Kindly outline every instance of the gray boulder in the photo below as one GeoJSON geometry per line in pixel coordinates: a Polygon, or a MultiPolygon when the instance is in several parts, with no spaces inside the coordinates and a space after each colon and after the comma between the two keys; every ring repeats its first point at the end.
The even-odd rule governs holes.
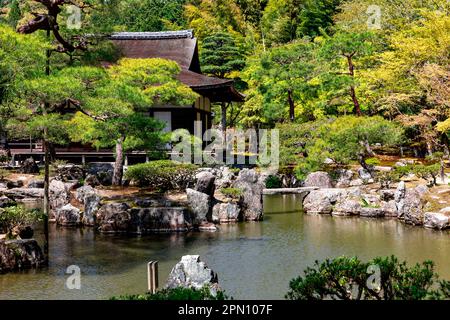
{"type": "Polygon", "coordinates": [[[68,227],[72,227],[81,225],[81,213],[79,209],[70,204],[68,204],[58,209],[57,208],[55,216],[57,224],[63,226],[68,227]]]}
{"type": "Polygon", "coordinates": [[[88,170],[88,174],[96,176],[101,185],[110,185],[112,184],[112,180],[114,168],[114,164],[113,163],[91,162],[93,163],[89,163],[88,170]]]}
{"type": "Polygon", "coordinates": [[[6,186],[9,189],[20,188],[24,186],[24,184],[22,180],[19,180],[15,181],[7,181],[6,186]]]}
{"type": "Polygon", "coordinates": [[[383,201],[387,201],[394,200],[395,196],[395,191],[389,189],[379,190],[380,195],[380,199],[383,201]]]}
{"type": "Polygon", "coordinates": [[[185,208],[181,207],[152,207],[150,208],[133,208],[129,210],[131,218],[129,232],[140,234],[159,232],[185,232],[190,230],[192,226],[190,216],[185,208]]]}
{"type": "Polygon", "coordinates": [[[267,177],[265,175],[261,175],[254,169],[244,169],[240,171],[238,176],[234,182],[232,186],[241,190],[242,190],[242,200],[241,204],[243,213],[244,220],[249,221],[259,221],[263,219],[263,200],[262,196],[265,185],[265,181],[267,177]]]}
{"type": "Polygon", "coordinates": [[[215,186],[215,176],[210,172],[205,171],[197,174],[196,177],[197,180],[195,188],[196,191],[206,194],[212,197],[214,196],[215,186]]]}
{"type": "Polygon", "coordinates": [[[235,179],[236,178],[234,174],[230,169],[229,167],[225,166],[218,168],[216,175],[215,183],[216,189],[225,188],[230,187],[235,179]]]}
{"type": "Polygon", "coordinates": [[[358,170],[358,176],[364,181],[368,181],[372,179],[372,176],[369,171],[361,167],[358,170]]]}
{"type": "Polygon", "coordinates": [[[388,217],[397,217],[398,213],[397,207],[394,199],[389,201],[383,202],[381,204],[381,208],[383,211],[385,216],[388,217]]]}
{"type": "Polygon", "coordinates": [[[0,196],[0,208],[3,208],[12,206],[16,205],[16,202],[8,197],[3,195],[4,196],[0,196]]]}
{"type": "Polygon", "coordinates": [[[401,181],[398,185],[396,190],[394,194],[394,198],[395,202],[399,202],[403,199],[405,198],[406,190],[406,186],[404,181],[401,181]]]}
{"type": "Polygon", "coordinates": [[[186,188],[188,207],[192,215],[193,224],[198,225],[209,220],[210,216],[211,208],[211,197],[207,194],[188,188],[187,190],[186,188]]]}
{"type": "Polygon", "coordinates": [[[95,193],[90,193],[85,195],[84,200],[84,211],[82,221],[83,225],[88,226],[95,226],[96,216],[97,212],[99,209],[101,205],[101,198],[94,192],[95,193]]]}
{"type": "Polygon", "coordinates": [[[44,190],[42,189],[30,188],[14,188],[16,189],[11,189],[3,191],[2,193],[6,196],[10,198],[15,200],[34,199],[42,199],[44,196],[44,190]]]}
{"type": "Polygon", "coordinates": [[[88,174],[84,182],[85,186],[90,186],[95,187],[101,184],[100,183],[100,182],[96,175],[90,174],[88,174]]]}
{"type": "Polygon", "coordinates": [[[41,249],[36,240],[30,239],[25,240],[9,240],[11,241],[0,240],[0,274],[9,271],[39,267],[45,265],[46,261],[41,249]]]}
{"type": "Polygon", "coordinates": [[[405,195],[404,199],[397,203],[398,212],[398,216],[403,219],[405,223],[415,225],[423,225],[424,219],[424,207],[426,203],[423,198],[423,194],[415,189],[407,189],[405,195]]]}
{"type": "Polygon", "coordinates": [[[123,233],[127,232],[130,228],[131,216],[129,212],[130,206],[126,203],[107,203],[100,207],[96,215],[96,225],[99,231],[103,233],[123,233]]]}
{"type": "Polygon", "coordinates": [[[49,189],[49,199],[51,211],[51,219],[55,214],[57,209],[58,209],[64,206],[70,202],[70,192],[64,182],[57,180],[53,180],[50,182],[49,189]]]}
{"type": "Polygon", "coordinates": [[[424,226],[428,228],[438,229],[439,230],[443,230],[449,228],[450,228],[450,216],[444,213],[438,212],[426,212],[424,215],[424,226]]]}
{"type": "Polygon", "coordinates": [[[84,186],[83,186],[77,189],[76,190],[75,196],[76,200],[80,202],[82,204],[84,204],[85,200],[85,197],[92,194],[96,194],[95,189],[88,185],[84,186]]]}
{"type": "Polygon", "coordinates": [[[44,180],[40,179],[33,179],[28,183],[27,188],[44,188],[44,180]]]}
{"type": "Polygon", "coordinates": [[[303,203],[303,207],[304,211],[308,214],[330,214],[333,210],[333,206],[341,199],[348,195],[347,189],[331,188],[333,189],[327,189],[313,190],[304,198],[303,203]]]}
{"type": "Polygon", "coordinates": [[[385,215],[385,213],[383,209],[382,208],[372,207],[364,207],[361,209],[360,216],[362,217],[377,218],[384,217],[385,215]]]}
{"type": "Polygon", "coordinates": [[[342,188],[349,187],[351,184],[354,174],[355,173],[351,170],[344,169],[340,169],[337,171],[338,177],[336,181],[336,187],[338,188],[342,188]]]}
{"type": "Polygon", "coordinates": [[[166,283],[165,288],[171,289],[180,287],[189,288],[200,289],[204,287],[209,287],[212,293],[213,294],[220,290],[217,274],[206,265],[205,262],[201,261],[199,255],[187,255],[182,257],[180,262],[176,264],[170,273],[166,283]]]}
{"type": "Polygon", "coordinates": [[[218,203],[213,207],[212,216],[212,221],[215,223],[230,223],[237,222],[241,219],[240,215],[241,211],[238,205],[234,203],[218,203]]]}
{"type": "Polygon", "coordinates": [[[362,207],[360,202],[356,199],[348,198],[342,198],[344,199],[339,199],[332,209],[332,215],[335,216],[344,216],[359,215],[361,211],[362,207]]]}
{"type": "Polygon", "coordinates": [[[304,186],[307,187],[329,188],[333,187],[331,178],[327,172],[319,171],[317,172],[309,173],[304,182],[304,186]]]}
{"type": "Polygon", "coordinates": [[[36,163],[32,157],[30,157],[23,161],[22,165],[21,163],[21,167],[19,170],[21,173],[26,174],[38,174],[39,172],[39,168],[36,163]]]}

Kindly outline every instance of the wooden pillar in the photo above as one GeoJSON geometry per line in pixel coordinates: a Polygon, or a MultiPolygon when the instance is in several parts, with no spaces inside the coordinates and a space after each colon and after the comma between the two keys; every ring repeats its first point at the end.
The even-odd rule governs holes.
{"type": "Polygon", "coordinates": [[[157,293],[156,292],[158,288],[158,261],[150,261],[148,264],[147,268],[148,292],[151,294],[157,293]]]}

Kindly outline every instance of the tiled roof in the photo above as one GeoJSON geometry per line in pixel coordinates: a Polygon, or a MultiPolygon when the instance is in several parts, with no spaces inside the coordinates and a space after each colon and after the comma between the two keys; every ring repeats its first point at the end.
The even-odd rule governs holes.
{"type": "Polygon", "coordinates": [[[121,32],[113,33],[110,38],[113,40],[150,40],[171,39],[184,39],[182,38],[193,39],[194,37],[192,30],[181,30],[179,31],[174,31],[152,32],[121,32]]]}

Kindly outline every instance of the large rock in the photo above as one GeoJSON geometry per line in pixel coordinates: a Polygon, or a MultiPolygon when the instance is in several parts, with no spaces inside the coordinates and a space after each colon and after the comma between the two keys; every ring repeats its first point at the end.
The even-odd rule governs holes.
{"type": "Polygon", "coordinates": [[[356,200],[358,199],[352,199],[346,198],[338,201],[334,206],[332,210],[332,215],[335,216],[344,216],[359,215],[361,211],[362,207],[360,201],[356,200]]]}
{"type": "Polygon", "coordinates": [[[349,187],[351,184],[354,174],[353,170],[341,169],[337,171],[337,174],[338,176],[336,180],[336,187],[338,188],[342,188],[349,187]]]}
{"type": "Polygon", "coordinates": [[[22,173],[27,174],[38,174],[39,172],[39,168],[36,163],[32,157],[30,157],[23,161],[23,162],[19,171],[22,173]]]}
{"type": "Polygon", "coordinates": [[[99,182],[103,185],[110,185],[112,184],[112,180],[114,169],[114,164],[112,163],[90,162],[88,168],[88,174],[90,174],[96,176],[99,182]]]}
{"type": "Polygon", "coordinates": [[[3,208],[12,206],[16,205],[16,202],[8,197],[4,196],[0,196],[0,208],[3,208]]]}
{"type": "Polygon", "coordinates": [[[94,192],[95,193],[90,193],[85,195],[84,200],[84,211],[82,221],[83,225],[88,226],[94,226],[95,224],[96,219],[96,215],[100,207],[101,200],[100,196],[99,196],[94,192]]]}
{"type": "Polygon", "coordinates": [[[331,178],[327,172],[318,171],[318,172],[309,173],[304,182],[304,186],[307,187],[329,188],[333,187],[331,178]]]}
{"type": "Polygon", "coordinates": [[[439,230],[443,230],[449,228],[450,228],[450,215],[443,213],[437,212],[426,212],[424,215],[424,226],[428,228],[438,229],[439,230]]]}
{"type": "Polygon", "coordinates": [[[383,201],[387,201],[394,200],[395,196],[395,191],[393,190],[388,189],[384,189],[379,191],[380,195],[380,199],[383,201]]]}
{"type": "Polygon", "coordinates": [[[187,190],[186,188],[188,207],[192,215],[194,225],[198,225],[209,220],[211,211],[211,197],[207,194],[188,188],[187,190]]]}
{"type": "Polygon", "coordinates": [[[44,195],[44,189],[30,188],[14,188],[16,189],[11,189],[3,191],[2,193],[6,196],[10,198],[15,200],[36,199],[43,199],[44,195]]]}
{"type": "Polygon", "coordinates": [[[308,214],[330,214],[333,210],[334,205],[341,199],[345,198],[348,194],[347,189],[331,188],[333,189],[327,189],[313,190],[304,198],[303,203],[303,207],[304,211],[308,214]]]}
{"type": "Polygon", "coordinates": [[[58,209],[64,206],[70,202],[70,192],[64,182],[57,180],[53,180],[50,182],[49,189],[49,199],[51,211],[51,219],[55,214],[57,209],[58,209]]]}
{"type": "Polygon", "coordinates": [[[360,216],[362,217],[377,218],[384,217],[385,215],[385,213],[383,209],[382,208],[372,207],[364,207],[361,209],[360,216]]]}
{"type": "Polygon", "coordinates": [[[84,204],[85,200],[85,197],[89,195],[94,194],[96,193],[94,188],[88,185],[84,186],[83,186],[77,189],[76,188],[75,198],[82,204],[84,204]]]}
{"type": "Polygon", "coordinates": [[[96,175],[90,174],[88,174],[84,182],[85,186],[87,186],[96,187],[96,186],[100,185],[100,182],[96,175]]]}
{"type": "Polygon", "coordinates": [[[367,170],[361,167],[358,170],[358,175],[361,180],[365,183],[371,183],[373,182],[373,178],[370,172],[367,170]]]}
{"type": "Polygon", "coordinates": [[[426,203],[423,197],[425,195],[420,190],[412,189],[407,189],[404,198],[400,200],[397,204],[398,212],[398,217],[402,219],[405,223],[415,225],[423,225],[424,219],[424,207],[426,203]]]}
{"type": "Polygon", "coordinates": [[[211,172],[203,171],[205,172],[201,172],[196,175],[197,182],[196,183],[195,190],[199,192],[204,193],[212,197],[214,196],[215,186],[215,177],[211,172]]]}
{"type": "Polygon", "coordinates": [[[56,169],[56,173],[55,178],[58,180],[65,181],[63,182],[70,181],[79,181],[85,178],[85,171],[83,167],[78,165],[68,164],[66,165],[62,165],[57,167],[56,169]]]}
{"type": "Polygon", "coordinates": [[[31,180],[30,180],[27,186],[29,188],[44,188],[44,180],[42,179],[33,179],[31,180]]]}
{"type": "Polygon", "coordinates": [[[218,168],[216,175],[215,184],[215,185],[217,189],[230,187],[235,179],[236,178],[234,174],[230,169],[229,167],[225,166],[218,168]]]}
{"type": "Polygon", "coordinates": [[[81,213],[79,209],[70,204],[68,204],[64,206],[57,209],[56,212],[55,216],[57,224],[63,226],[68,227],[72,227],[79,226],[81,223],[81,213]]]}
{"type": "Polygon", "coordinates": [[[404,199],[406,192],[406,186],[404,181],[401,181],[398,185],[396,190],[394,194],[394,199],[396,203],[398,203],[403,199],[404,199]]]}
{"type": "Polygon", "coordinates": [[[130,227],[131,220],[131,216],[129,212],[130,206],[126,203],[107,203],[100,207],[96,215],[96,225],[99,231],[105,233],[124,233],[129,231],[130,227]]]}
{"type": "Polygon", "coordinates": [[[389,200],[391,201],[382,202],[381,205],[381,209],[383,210],[384,214],[384,216],[389,217],[396,217],[398,216],[398,212],[395,200],[389,200]]]}
{"type": "Polygon", "coordinates": [[[20,188],[24,186],[24,184],[22,180],[18,180],[14,181],[7,181],[6,186],[9,189],[20,188]]]}
{"type": "Polygon", "coordinates": [[[234,203],[218,203],[213,207],[212,216],[212,221],[215,223],[229,223],[238,222],[241,218],[241,214],[240,216],[241,211],[238,205],[234,203]]]}
{"type": "Polygon", "coordinates": [[[24,269],[42,266],[45,265],[46,261],[41,249],[38,244],[35,240],[12,240],[8,241],[0,240],[0,274],[6,272],[19,269],[24,269]]]}
{"type": "Polygon", "coordinates": [[[200,289],[208,286],[213,294],[219,290],[218,279],[217,274],[207,266],[204,262],[200,260],[200,256],[196,255],[187,255],[182,257],[180,262],[176,264],[170,273],[166,283],[165,288],[171,289],[180,287],[189,288],[200,289]]]}
{"type": "Polygon", "coordinates": [[[192,225],[190,220],[190,216],[186,208],[180,207],[152,207],[148,208],[134,208],[129,210],[131,218],[129,232],[140,234],[159,232],[184,232],[190,230],[192,225]]]}
{"type": "Polygon", "coordinates": [[[261,175],[254,169],[244,169],[239,172],[238,178],[234,181],[233,186],[234,187],[242,190],[242,200],[241,204],[243,213],[244,220],[249,221],[258,221],[263,219],[263,204],[262,197],[263,191],[265,187],[265,181],[267,177],[265,175],[261,175]]]}

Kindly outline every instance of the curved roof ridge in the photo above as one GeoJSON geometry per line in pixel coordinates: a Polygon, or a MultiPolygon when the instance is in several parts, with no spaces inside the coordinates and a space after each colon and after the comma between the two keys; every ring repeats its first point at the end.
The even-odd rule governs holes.
{"type": "Polygon", "coordinates": [[[113,40],[151,40],[172,39],[183,39],[185,38],[190,39],[194,39],[194,33],[192,29],[188,30],[171,31],[149,32],[116,32],[111,34],[110,39],[113,40]]]}

